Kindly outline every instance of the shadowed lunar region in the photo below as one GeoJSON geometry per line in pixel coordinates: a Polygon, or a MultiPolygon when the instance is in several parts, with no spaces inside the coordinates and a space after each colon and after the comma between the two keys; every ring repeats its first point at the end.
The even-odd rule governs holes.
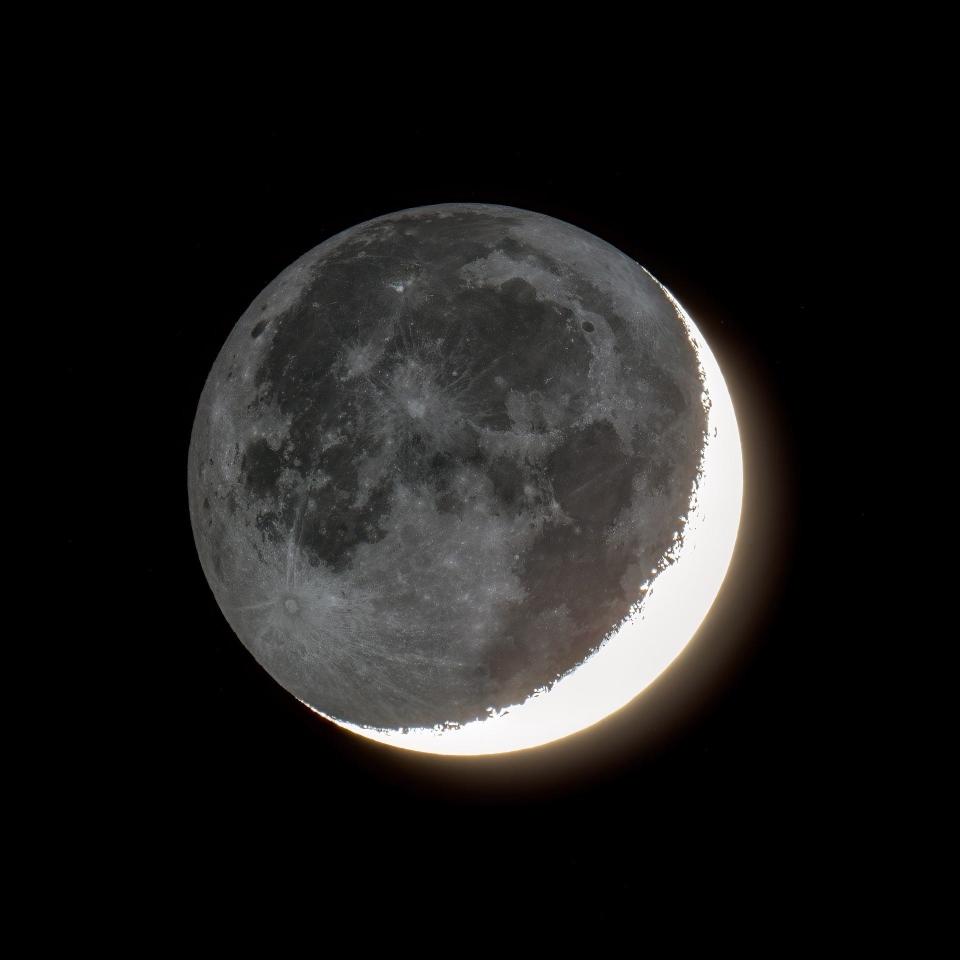
{"type": "Polygon", "coordinates": [[[662,671],[692,637],[720,587],[736,539],[742,486],[739,438],[728,393],[710,351],[675,300],[641,267],[607,243],[569,224],[528,211],[488,205],[450,204],[400,211],[350,228],[302,256],[270,284],[242,315],[213,364],[198,406],[189,452],[189,499],[194,536],[205,575],[228,622],[254,657],[282,686],[318,712],[355,732],[402,747],[441,753],[493,753],[536,745],[581,729],[626,703],[662,671]]]}

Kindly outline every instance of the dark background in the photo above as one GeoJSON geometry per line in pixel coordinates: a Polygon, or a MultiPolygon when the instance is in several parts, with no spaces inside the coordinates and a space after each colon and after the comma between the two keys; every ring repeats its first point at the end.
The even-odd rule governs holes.
{"type": "Polygon", "coordinates": [[[628,917],[689,896],[764,912],[804,895],[821,911],[842,910],[847,886],[879,862],[869,790],[875,731],[865,704],[872,635],[865,625],[866,555],[872,550],[873,502],[851,480],[869,448],[860,394],[867,381],[853,227],[869,215],[868,192],[848,118],[802,84],[712,98],[708,85],[680,106],[638,105],[636,123],[606,114],[588,99],[548,113],[506,115],[491,108],[461,119],[422,103],[414,110],[385,110],[360,100],[338,109],[319,103],[284,108],[264,96],[228,102],[218,94],[155,100],[149,122],[113,162],[134,171],[126,177],[135,252],[150,282],[102,348],[136,392],[116,413],[136,471],[137,551],[124,560],[143,607],[104,643],[113,661],[98,776],[110,785],[107,818],[128,875],[173,883],[178,895],[204,905],[228,890],[242,903],[287,896],[296,876],[306,877],[311,898],[343,890],[406,906],[471,902],[484,912],[562,917],[567,910],[628,917]],[[341,229],[392,210],[450,200],[514,205],[566,220],[601,237],[643,264],[678,297],[707,339],[726,376],[740,422],[746,469],[743,519],[733,565],[713,611],[679,661],[634,703],[600,725],[557,744],[494,759],[443,759],[396,751],[352,736],[315,717],[257,667],[221,616],[195,554],[187,508],[186,457],[195,406],[216,352],[248,303],[292,260],[341,229]]]}

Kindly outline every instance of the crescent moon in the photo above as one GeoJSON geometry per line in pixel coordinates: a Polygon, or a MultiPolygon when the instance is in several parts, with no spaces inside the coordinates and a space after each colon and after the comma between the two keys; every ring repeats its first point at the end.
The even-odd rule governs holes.
{"type": "Polygon", "coordinates": [[[715,357],[686,311],[666,288],[653,278],[673,303],[698,356],[704,387],[702,398],[707,414],[707,437],[683,539],[671,563],[648,588],[620,629],[578,668],[524,702],[458,727],[393,730],[363,727],[328,716],[301,699],[308,708],[354,734],[398,748],[440,755],[478,756],[513,752],[547,744],[592,727],[631,702],[672,664],[696,634],[720,590],[733,554],[742,510],[743,469],[740,437],[732,400],[715,357]]]}

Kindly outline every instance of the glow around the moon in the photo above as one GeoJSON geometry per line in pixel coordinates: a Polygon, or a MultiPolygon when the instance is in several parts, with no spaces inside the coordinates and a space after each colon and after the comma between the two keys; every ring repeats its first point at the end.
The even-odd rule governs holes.
{"type": "Polygon", "coordinates": [[[353,733],[402,749],[445,755],[483,755],[512,752],[550,743],[588,728],[631,702],[671,665],[695,635],[720,590],[734,551],[741,514],[743,479],[741,444],[732,400],[715,357],[685,310],[667,289],[659,284],[676,308],[699,357],[704,384],[703,401],[707,414],[707,436],[690,513],[670,563],[651,580],[637,600],[634,612],[592,656],[545,691],[536,693],[523,703],[490,714],[489,718],[455,726],[397,730],[364,727],[327,717],[353,733]]]}

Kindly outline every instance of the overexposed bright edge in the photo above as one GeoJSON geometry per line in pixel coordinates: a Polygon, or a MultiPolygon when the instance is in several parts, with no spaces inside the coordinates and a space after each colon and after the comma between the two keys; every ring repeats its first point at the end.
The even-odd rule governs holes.
{"type": "Polygon", "coordinates": [[[707,403],[707,438],[690,511],[674,561],[653,579],[634,612],[583,665],[526,701],[462,726],[393,730],[364,727],[326,717],[351,732],[398,748],[443,755],[480,755],[513,752],[555,741],[591,726],[632,701],[669,666],[693,638],[719,592],[733,553],[741,514],[743,476],[740,437],[731,398],[715,358],[685,310],[664,286],[659,284],[683,321],[699,358],[707,403]]]}

